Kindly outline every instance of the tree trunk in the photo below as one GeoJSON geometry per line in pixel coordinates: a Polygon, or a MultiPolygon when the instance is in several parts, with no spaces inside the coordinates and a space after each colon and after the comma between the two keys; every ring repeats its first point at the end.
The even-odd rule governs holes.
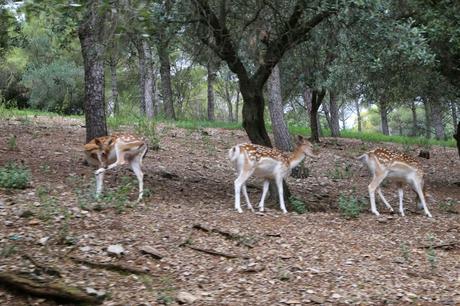
{"type": "Polygon", "coordinates": [[[164,106],[165,118],[176,120],[176,117],[174,109],[173,101],[171,80],[169,47],[167,42],[165,42],[163,38],[160,38],[158,43],[157,48],[160,64],[160,74],[161,78],[162,92],[164,106]]]}
{"type": "Polygon", "coordinates": [[[110,64],[111,82],[111,102],[110,111],[107,113],[117,115],[119,114],[119,103],[118,98],[119,94],[118,91],[117,70],[117,62],[112,53],[110,60],[110,64]]]}
{"type": "Polygon", "coordinates": [[[94,138],[107,135],[107,130],[105,108],[105,92],[104,87],[105,83],[104,74],[104,49],[103,38],[101,35],[103,24],[105,18],[99,13],[98,2],[93,1],[88,8],[87,12],[84,19],[79,26],[78,30],[78,34],[80,42],[84,66],[85,80],[85,106],[86,142],[90,142],[94,138]]]}
{"type": "Polygon", "coordinates": [[[444,127],[442,119],[442,107],[438,100],[438,102],[432,103],[431,104],[431,108],[432,122],[434,126],[435,130],[435,138],[438,140],[443,139],[445,135],[444,132],[444,127]]]}
{"type": "Polygon", "coordinates": [[[214,90],[213,86],[216,78],[216,74],[214,65],[211,59],[210,58],[207,64],[207,100],[208,104],[207,105],[207,118],[210,122],[215,120],[215,97],[214,90]]]}
{"type": "Polygon", "coordinates": [[[311,141],[316,143],[320,143],[319,138],[320,133],[318,116],[318,112],[319,108],[321,105],[325,95],[325,90],[323,90],[319,91],[315,89],[312,93],[311,106],[310,117],[311,137],[311,141]]]}
{"type": "Polygon", "coordinates": [[[268,95],[268,103],[272,126],[273,133],[274,137],[275,147],[283,151],[291,151],[293,148],[290,137],[289,131],[284,119],[283,105],[282,100],[281,91],[280,70],[277,64],[273,69],[267,83],[268,95]]]}
{"type": "MultiPolygon", "coordinates": [[[[228,76],[224,84],[225,95],[225,99],[227,104],[228,110],[228,120],[231,122],[235,121],[234,120],[233,112],[232,97],[230,93],[229,86],[229,84],[230,78],[228,73],[228,76]]],[[[237,93],[238,95],[238,92],[237,93]]]]}
{"type": "Polygon", "coordinates": [[[244,102],[243,105],[242,115],[243,119],[243,127],[246,131],[251,142],[257,144],[271,147],[271,143],[265,127],[264,114],[264,105],[265,103],[263,95],[263,86],[256,86],[253,81],[248,80],[245,82],[240,80],[240,87],[244,102]]]}
{"type": "Polygon", "coordinates": [[[458,153],[460,158],[460,120],[457,125],[456,132],[454,135],[455,140],[456,138],[458,153]]]}
{"type": "Polygon", "coordinates": [[[384,103],[380,103],[379,107],[381,120],[381,125],[382,133],[385,135],[390,135],[389,131],[388,118],[388,110],[387,105],[383,102],[384,103]]]}
{"type": "Polygon", "coordinates": [[[431,137],[431,127],[432,129],[431,120],[431,107],[429,99],[425,98],[423,98],[423,100],[425,111],[425,129],[426,129],[425,133],[425,137],[428,139],[432,138],[431,137]]]}
{"type": "Polygon", "coordinates": [[[456,133],[456,125],[458,121],[457,112],[457,107],[455,101],[451,101],[451,107],[453,127],[453,128],[456,133]]]}
{"type": "Polygon", "coordinates": [[[153,65],[152,52],[149,44],[147,40],[143,38],[142,43],[142,47],[144,55],[145,63],[145,69],[144,83],[143,90],[144,88],[144,93],[145,113],[148,119],[152,119],[154,116],[154,72],[153,65]]]}
{"type": "MultiPolygon", "coordinates": [[[[360,110],[359,100],[357,98],[355,101],[355,106],[357,113],[358,127],[358,131],[361,132],[362,132],[362,120],[360,110]]],[[[345,130],[345,125],[344,128],[345,130]]]]}
{"type": "Polygon", "coordinates": [[[331,133],[332,137],[340,137],[339,113],[338,111],[337,100],[335,93],[331,92],[330,93],[330,108],[329,106],[330,115],[331,133]]]}
{"type": "Polygon", "coordinates": [[[143,41],[144,39],[139,36],[134,38],[133,39],[134,43],[136,47],[138,53],[139,63],[139,82],[140,104],[140,113],[145,116],[146,109],[145,105],[146,106],[145,94],[146,90],[145,87],[146,81],[145,83],[146,71],[146,61],[145,54],[143,46],[143,41]]]}
{"type": "Polygon", "coordinates": [[[414,99],[411,103],[412,121],[412,129],[411,136],[415,137],[416,135],[417,137],[417,119],[416,106],[415,101],[414,99]]]}
{"type": "Polygon", "coordinates": [[[239,105],[240,97],[240,93],[241,92],[237,91],[237,95],[235,105],[235,122],[239,122],[239,105]]]}

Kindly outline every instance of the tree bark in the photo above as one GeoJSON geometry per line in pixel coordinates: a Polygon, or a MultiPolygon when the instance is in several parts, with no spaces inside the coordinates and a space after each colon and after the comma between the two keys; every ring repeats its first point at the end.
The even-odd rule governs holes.
{"type": "Polygon", "coordinates": [[[454,132],[456,132],[456,125],[458,121],[457,111],[457,107],[455,101],[451,101],[451,105],[452,119],[454,132]]]}
{"type": "Polygon", "coordinates": [[[216,78],[216,74],[214,64],[210,58],[207,64],[207,100],[207,118],[210,122],[215,120],[215,97],[214,90],[213,86],[216,78]]]}
{"type": "Polygon", "coordinates": [[[142,47],[144,55],[145,63],[145,70],[144,83],[143,90],[144,88],[144,93],[145,113],[148,119],[152,119],[154,116],[154,106],[155,102],[154,97],[154,74],[152,52],[149,43],[146,39],[142,39],[142,47]]]}
{"type": "Polygon", "coordinates": [[[331,133],[332,137],[340,137],[339,113],[338,110],[337,101],[337,97],[334,92],[330,91],[330,103],[329,107],[330,115],[330,123],[331,133]]]}
{"type": "Polygon", "coordinates": [[[443,112],[441,103],[438,101],[434,103],[431,103],[431,109],[432,121],[435,131],[435,138],[438,140],[443,139],[445,135],[444,131],[444,127],[442,119],[442,112],[443,112]]]}
{"type": "Polygon", "coordinates": [[[385,135],[390,135],[389,131],[388,118],[388,108],[385,102],[381,102],[379,106],[380,115],[381,119],[381,125],[382,133],[385,135]]]}
{"type": "Polygon", "coordinates": [[[431,104],[428,98],[423,98],[424,107],[425,111],[425,137],[428,139],[432,138],[431,137],[431,131],[432,127],[431,120],[431,104]]]}
{"type": "Polygon", "coordinates": [[[458,152],[460,158],[460,120],[457,125],[456,132],[454,135],[454,139],[456,139],[458,152]]]}
{"type": "Polygon", "coordinates": [[[111,81],[111,104],[109,108],[108,115],[112,114],[117,115],[119,114],[119,103],[118,98],[119,94],[118,91],[117,70],[117,61],[114,56],[113,53],[110,58],[109,67],[110,65],[111,81]]]}
{"type": "Polygon", "coordinates": [[[235,114],[234,119],[235,117],[235,122],[239,122],[239,107],[240,97],[240,93],[238,90],[237,93],[235,105],[235,114]]]}
{"type": "Polygon", "coordinates": [[[323,100],[326,92],[325,90],[318,90],[314,89],[312,93],[311,106],[310,117],[311,139],[312,142],[319,143],[320,141],[319,139],[320,133],[318,115],[318,111],[320,106],[321,106],[323,100]]]}
{"type": "Polygon", "coordinates": [[[143,46],[143,40],[144,39],[139,36],[134,36],[133,41],[136,47],[138,55],[139,63],[139,82],[140,104],[140,113],[145,116],[146,107],[145,92],[146,92],[145,88],[146,66],[146,60],[144,51],[143,46]]]}
{"type": "Polygon", "coordinates": [[[107,135],[107,130],[105,108],[105,91],[104,87],[105,83],[104,72],[104,52],[105,50],[103,42],[104,36],[104,25],[105,15],[99,13],[99,1],[91,1],[84,18],[78,28],[78,34],[80,42],[84,66],[85,80],[85,106],[86,142],[90,142],[94,138],[107,135]]]}
{"type": "Polygon", "coordinates": [[[416,106],[415,101],[414,99],[411,103],[412,121],[412,129],[411,136],[415,137],[416,135],[417,137],[417,119],[416,106]]]}
{"type": "Polygon", "coordinates": [[[273,68],[272,73],[267,82],[268,96],[268,103],[272,126],[273,133],[274,137],[275,147],[283,151],[291,151],[293,148],[288,128],[285,122],[284,117],[283,106],[281,92],[280,70],[278,64],[273,68]]]}
{"type": "MultiPolygon", "coordinates": [[[[227,104],[228,110],[228,119],[231,123],[232,122],[234,121],[233,108],[232,101],[232,97],[230,93],[229,85],[230,79],[230,74],[228,74],[224,83],[225,99],[227,104]]],[[[239,95],[238,93],[237,91],[237,95],[239,95]]]]}
{"type": "MultiPolygon", "coordinates": [[[[362,120],[360,110],[359,100],[357,98],[355,101],[355,106],[357,113],[358,127],[358,131],[361,132],[362,132],[362,120]]],[[[345,125],[344,128],[345,130],[345,125]]]]}
{"type": "Polygon", "coordinates": [[[157,45],[157,49],[160,63],[160,67],[161,85],[164,106],[165,118],[176,120],[176,117],[174,109],[172,91],[171,79],[170,64],[169,44],[160,34],[159,42],[157,45]]]}

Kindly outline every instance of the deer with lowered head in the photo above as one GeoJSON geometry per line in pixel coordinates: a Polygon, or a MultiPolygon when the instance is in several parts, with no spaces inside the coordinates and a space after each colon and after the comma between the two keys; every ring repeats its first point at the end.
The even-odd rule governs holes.
{"type": "Polygon", "coordinates": [[[425,213],[428,217],[432,217],[426,205],[424,189],[424,175],[423,170],[419,162],[411,156],[401,153],[394,152],[383,148],[377,148],[356,158],[367,165],[372,176],[372,180],[368,187],[371,206],[371,210],[375,215],[379,216],[375,202],[375,191],[376,191],[388,209],[393,212],[393,209],[383,195],[380,186],[384,179],[387,178],[397,183],[399,198],[399,210],[402,216],[405,216],[403,204],[403,184],[407,183],[417,195],[419,206],[423,207],[425,213]]]}
{"type": "Polygon", "coordinates": [[[142,199],[143,195],[143,173],[141,169],[143,157],[147,154],[148,148],[145,139],[133,134],[123,133],[119,133],[108,136],[99,137],[92,140],[84,146],[85,157],[89,164],[99,168],[95,171],[96,179],[96,196],[99,196],[102,192],[104,175],[105,171],[124,164],[129,164],[136,176],[139,184],[139,192],[138,201],[142,199]]]}
{"type": "Polygon", "coordinates": [[[238,144],[229,150],[229,158],[234,164],[238,176],[234,183],[235,193],[235,209],[240,213],[242,213],[240,202],[241,191],[242,189],[248,208],[253,211],[247,192],[246,183],[249,178],[253,175],[264,179],[262,196],[259,205],[259,210],[264,212],[264,201],[269,188],[270,179],[274,180],[277,186],[279,196],[280,208],[284,213],[287,213],[284,201],[283,188],[283,179],[289,176],[292,169],[302,162],[306,155],[313,157],[317,157],[317,155],[313,154],[312,145],[309,141],[298,135],[296,149],[291,153],[287,152],[283,152],[279,150],[249,143],[238,144]]]}

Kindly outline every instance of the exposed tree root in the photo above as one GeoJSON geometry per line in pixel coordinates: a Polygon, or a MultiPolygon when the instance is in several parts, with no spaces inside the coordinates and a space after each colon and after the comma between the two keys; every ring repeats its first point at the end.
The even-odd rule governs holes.
{"type": "Polygon", "coordinates": [[[106,263],[94,262],[86,259],[75,257],[71,256],[73,257],[69,257],[71,260],[77,263],[83,264],[90,267],[108,270],[122,274],[130,273],[132,274],[156,276],[157,275],[152,275],[150,272],[139,269],[135,267],[129,266],[125,264],[121,263],[106,263]]]}
{"type": "Polygon", "coordinates": [[[208,254],[216,256],[221,256],[223,257],[232,259],[233,258],[244,258],[246,259],[250,257],[246,256],[243,256],[232,254],[225,253],[217,251],[210,249],[206,249],[190,245],[191,244],[188,244],[184,245],[191,249],[208,254]]]}

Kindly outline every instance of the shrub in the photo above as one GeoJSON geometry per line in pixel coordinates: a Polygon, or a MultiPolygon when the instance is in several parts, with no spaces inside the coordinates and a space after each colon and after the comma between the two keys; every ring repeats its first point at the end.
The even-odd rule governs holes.
{"type": "Polygon", "coordinates": [[[357,218],[363,210],[363,203],[353,195],[348,196],[341,194],[340,195],[338,201],[339,210],[342,215],[347,218],[357,218]]]}
{"type": "Polygon", "coordinates": [[[18,165],[14,163],[9,163],[0,169],[0,187],[7,188],[23,189],[27,187],[29,183],[30,173],[26,167],[18,165]]]}
{"type": "Polygon", "coordinates": [[[289,202],[293,210],[294,211],[299,214],[303,214],[307,212],[308,210],[305,203],[301,200],[293,196],[289,197],[289,202]]]}

